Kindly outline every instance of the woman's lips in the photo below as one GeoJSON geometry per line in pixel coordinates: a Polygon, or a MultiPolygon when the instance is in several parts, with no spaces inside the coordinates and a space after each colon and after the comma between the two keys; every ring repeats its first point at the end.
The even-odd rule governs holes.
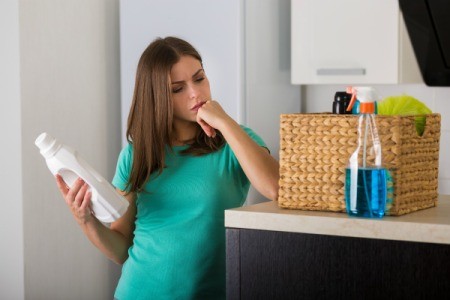
{"type": "Polygon", "coordinates": [[[207,102],[205,101],[203,101],[198,103],[193,107],[190,109],[194,111],[199,111],[197,110],[207,102]]]}

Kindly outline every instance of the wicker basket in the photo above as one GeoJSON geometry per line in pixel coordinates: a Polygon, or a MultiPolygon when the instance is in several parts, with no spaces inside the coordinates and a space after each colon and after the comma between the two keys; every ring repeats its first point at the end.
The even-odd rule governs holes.
{"type": "MultiPolygon", "coordinates": [[[[344,186],[345,180],[345,170],[350,156],[356,147],[357,139],[357,126],[358,116],[352,115],[315,114],[282,114],[280,121],[280,186],[278,202],[280,207],[292,209],[345,212],[344,186]]],[[[435,114],[426,115],[425,131],[422,136],[418,136],[415,127],[415,116],[377,116],[376,121],[382,145],[382,155],[383,165],[390,171],[394,184],[393,204],[387,210],[387,215],[400,215],[427,208],[437,206],[438,190],[438,170],[440,127],[440,114],[435,114]]]]}

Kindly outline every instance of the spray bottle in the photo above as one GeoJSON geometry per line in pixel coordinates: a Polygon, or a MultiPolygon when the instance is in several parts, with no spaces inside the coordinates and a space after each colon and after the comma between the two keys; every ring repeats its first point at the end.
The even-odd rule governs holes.
{"type": "Polygon", "coordinates": [[[78,152],[61,143],[47,133],[41,133],[34,142],[46,160],[47,165],[53,175],[60,174],[66,183],[70,188],[79,176],[87,183],[92,194],[91,199],[92,209],[96,218],[103,222],[108,223],[115,221],[125,213],[129,204],[127,200],[123,197],[98,173],[84,160],[79,156],[78,152]]]}
{"type": "Polygon", "coordinates": [[[354,87],[346,90],[352,94],[352,98],[347,109],[351,110],[357,98],[360,112],[358,119],[358,142],[355,150],[350,157],[348,166],[346,170],[345,195],[347,213],[351,216],[367,217],[372,218],[381,218],[385,215],[387,191],[387,171],[382,165],[382,158],[381,145],[375,121],[375,92],[373,88],[369,87],[354,87]]]}

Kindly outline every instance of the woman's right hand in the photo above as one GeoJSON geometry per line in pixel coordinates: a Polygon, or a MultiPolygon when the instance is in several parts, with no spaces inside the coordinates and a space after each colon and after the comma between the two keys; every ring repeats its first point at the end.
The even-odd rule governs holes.
{"type": "Polygon", "coordinates": [[[120,218],[108,226],[102,223],[96,218],[91,209],[91,192],[87,190],[90,188],[81,178],[78,178],[73,185],[69,188],[60,175],[56,175],[56,181],[59,189],[71,211],[74,217],[79,224],[81,228],[92,243],[104,254],[113,261],[119,264],[123,264],[128,257],[128,248],[132,245],[135,219],[136,214],[135,193],[128,194],[124,192],[120,192],[130,203],[127,212],[120,218]]]}
{"type": "Polygon", "coordinates": [[[64,198],[66,203],[69,207],[73,215],[77,222],[81,225],[86,224],[94,218],[90,205],[91,201],[91,193],[92,192],[88,191],[89,185],[80,178],[76,180],[72,187],[68,187],[61,176],[57,173],[56,178],[57,185],[61,193],[64,198]]]}

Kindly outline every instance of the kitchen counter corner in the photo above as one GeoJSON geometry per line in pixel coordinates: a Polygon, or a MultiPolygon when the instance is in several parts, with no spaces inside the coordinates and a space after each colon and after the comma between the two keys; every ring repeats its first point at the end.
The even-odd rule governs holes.
{"type": "Polygon", "coordinates": [[[295,210],[284,209],[279,207],[277,202],[268,202],[232,209],[225,211],[225,227],[230,228],[251,229],[314,234],[366,238],[445,244],[450,244],[450,195],[440,195],[436,207],[423,210],[400,216],[386,216],[381,219],[373,219],[349,217],[346,213],[341,213],[295,210]]]}

